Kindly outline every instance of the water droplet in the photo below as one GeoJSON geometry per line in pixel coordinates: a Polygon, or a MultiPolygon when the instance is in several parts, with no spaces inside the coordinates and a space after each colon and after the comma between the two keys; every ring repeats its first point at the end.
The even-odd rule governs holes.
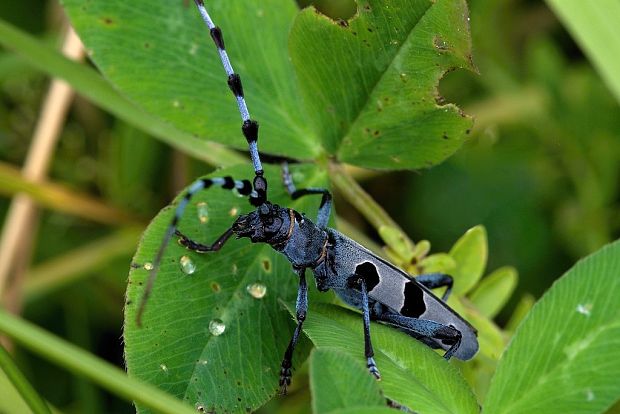
{"type": "Polygon", "coordinates": [[[206,365],[208,364],[208,360],[204,359],[200,359],[198,363],[201,365],[206,365]]]}
{"type": "Polygon", "coordinates": [[[262,299],[265,295],[267,291],[267,287],[263,284],[259,282],[254,282],[256,283],[249,284],[246,289],[249,294],[253,297],[257,299],[262,299]]]}
{"type": "Polygon", "coordinates": [[[238,207],[235,206],[230,209],[229,214],[231,217],[235,217],[237,216],[239,211],[238,207]]]}
{"type": "Polygon", "coordinates": [[[187,274],[189,275],[193,274],[196,270],[196,266],[195,264],[189,256],[184,255],[180,258],[179,263],[182,271],[187,274]]]}
{"type": "Polygon", "coordinates": [[[209,330],[213,336],[219,336],[224,333],[226,327],[223,321],[219,319],[214,319],[210,321],[209,326],[209,330]]]}
{"type": "Polygon", "coordinates": [[[189,52],[191,55],[195,55],[198,49],[198,45],[196,43],[192,43],[191,47],[189,51],[189,52]]]}
{"type": "Polygon", "coordinates": [[[586,392],[586,401],[590,402],[594,400],[595,400],[595,395],[591,389],[587,389],[586,392]]]}
{"type": "Polygon", "coordinates": [[[160,363],[160,368],[164,373],[168,373],[169,370],[168,369],[167,365],[166,365],[162,363],[161,365],[160,363]]]}
{"type": "Polygon", "coordinates": [[[208,222],[209,218],[208,207],[206,202],[200,202],[196,204],[197,208],[197,212],[198,218],[201,224],[204,224],[208,222]]]}
{"type": "Polygon", "coordinates": [[[178,100],[174,100],[172,103],[173,107],[177,108],[180,107],[181,104],[180,103],[178,100]]]}
{"type": "Polygon", "coordinates": [[[206,410],[203,405],[202,405],[198,403],[195,406],[197,412],[200,413],[206,413],[206,410]]]}
{"type": "Polygon", "coordinates": [[[400,76],[401,82],[402,80],[405,84],[408,80],[408,77],[406,73],[401,73],[400,76]]]}
{"type": "Polygon", "coordinates": [[[593,305],[590,303],[586,304],[578,304],[577,308],[576,309],[577,312],[589,317],[591,314],[591,312],[593,305]]]}
{"type": "Polygon", "coordinates": [[[232,274],[235,275],[237,274],[238,268],[236,264],[233,264],[231,270],[232,274]]]}
{"type": "Polygon", "coordinates": [[[149,271],[153,269],[153,264],[150,262],[145,262],[143,266],[144,269],[149,271]]]}

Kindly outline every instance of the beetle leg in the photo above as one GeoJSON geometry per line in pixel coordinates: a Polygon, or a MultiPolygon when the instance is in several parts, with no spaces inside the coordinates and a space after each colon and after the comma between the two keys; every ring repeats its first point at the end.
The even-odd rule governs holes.
{"type": "Polygon", "coordinates": [[[234,233],[231,227],[226,232],[219,237],[215,242],[210,245],[201,244],[192,240],[176,229],[175,234],[180,237],[178,241],[179,243],[188,249],[200,253],[211,252],[220,250],[226,242],[234,233]]]}
{"type": "Polygon", "coordinates": [[[368,294],[365,280],[361,277],[360,285],[362,296],[362,305],[364,328],[365,354],[369,371],[377,380],[382,379],[374,359],[374,351],[372,345],[370,333],[370,316],[368,294]]]}
{"type": "Polygon", "coordinates": [[[284,395],[287,393],[287,388],[290,384],[292,374],[291,370],[292,366],[292,358],[294,350],[297,344],[303,323],[306,317],[308,305],[307,296],[307,286],[305,276],[305,268],[300,269],[296,269],[300,279],[296,304],[296,315],[297,325],[292,338],[286,350],[281,366],[279,386],[280,384],[280,393],[284,395]]]}
{"type": "Polygon", "coordinates": [[[439,273],[431,273],[429,274],[423,274],[416,277],[415,276],[415,280],[426,287],[432,289],[441,287],[446,286],[447,288],[442,297],[442,300],[445,302],[448,298],[451,292],[453,284],[453,278],[447,274],[439,273]]]}
{"type": "Polygon", "coordinates": [[[445,360],[449,360],[460,345],[462,336],[461,332],[454,327],[446,325],[433,321],[404,316],[391,313],[385,313],[378,316],[378,320],[410,332],[419,337],[426,338],[439,342],[450,347],[444,355],[445,360]]]}
{"type": "Polygon", "coordinates": [[[294,200],[306,195],[317,194],[322,194],[322,197],[317,217],[316,223],[318,227],[323,228],[327,226],[331,212],[332,196],[329,190],[321,188],[312,188],[296,189],[288,168],[288,163],[282,163],[282,176],[284,184],[290,196],[294,200]]]}

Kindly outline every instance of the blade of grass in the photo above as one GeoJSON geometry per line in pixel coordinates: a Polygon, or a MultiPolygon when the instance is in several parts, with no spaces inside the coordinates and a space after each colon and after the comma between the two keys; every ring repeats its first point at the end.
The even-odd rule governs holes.
{"type": "Polygon", "coordinates": [[[195,414],[195,410],[181,401],[153,386],[129,377],[120,369],[96,357],[84,350],[59,338],[28,322],[0,310],[0,330],[28,349],[78,375],[82,375],[120,397],[129,401],[134,401],[157,412],[174,414],[179,413],[195,414]]]}
{"type": "Polygon", "coordinates": [[[86,66],[70,61],[55,50],[45,45],[32,36],[20,30],[0,19],[0,45],[18,54],[27,60],[31,65],[48,74],[65,80],[81,95],[87,98],[97,105],[121,119],[184,152],[215,166],[224,166],[247,162],[247,159],[221,145],[198,138],[186,132],[181,131],[141,110],[119,94],[94,70],[86,66]]]}
{"type": "Polygon", "coordinates": [[[19,170],[5,163],[0,163],[0,193],[9,196],[19,193],[25,193],[42,206],[98,222],[115,225],[124,224],[135,225],[141,223],[138,219],[118,209],[109,206],[91,197],[78,193],[58,184],[46,183],[36,183],[26,179],[22,176],[19,170]]]}
{"type": "Polygon", "coordinates": [[[620,3],[616,0],[600,0],[594,1],[572,0],[547,0],[548,5],[563,23],[597,70],[618,101],[620,101],[620,38],[618,34],[618,22],[620,22],[620,3]]]}
{"type": "Polygon", "coordinates": [[[114,259],[125,255],[129,257],[134,251],[138,240],[143,229],[139,227],[130,227],[118,231],[108,236],[99,239],[89,244],[73,250],[61,256],[45,262],[28,272],[24,287],[24,301],[28,304],[45,297],[50,293],[66,286],[92,274],[91,270],[109,263],[114,259]]]}
{"type": "Polygon", "coordinates": [[[0,366],[14,386],[28,405],[34,414],[51,414],[51,411],[45,402],[34,389],[30,383],[20,370],[4,347],[0,343],[0,366]]]}

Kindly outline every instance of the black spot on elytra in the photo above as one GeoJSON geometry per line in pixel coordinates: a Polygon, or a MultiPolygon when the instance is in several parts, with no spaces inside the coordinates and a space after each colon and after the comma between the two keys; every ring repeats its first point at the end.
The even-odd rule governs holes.
{"type": "Polygon", "coordinates": [[[355,274],[363,277],[366,282],[368,292],[372,291],[375,287],[379,284],[380,280],[376,267],[372,263],[368,262],[364,262],[356,267],[355,274]]]}
{"type": "Polygon", "coordinates": [[[426,308],[423,298],[424,293],[420,287],[417,282],[411,281],[406,283],[404,291],[404,303],[400,311],[403,316],[414,317],[416,318],[420,316],[425,312],[426,308]]]}

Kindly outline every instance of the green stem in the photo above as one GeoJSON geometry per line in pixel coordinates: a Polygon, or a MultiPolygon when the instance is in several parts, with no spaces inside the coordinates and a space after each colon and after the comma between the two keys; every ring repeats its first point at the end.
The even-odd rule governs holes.
{"type": "Polygon", "coordinates": [[[341,165],[333,162],[329,164],[329,173],[331,181],[347,201],[353,205],[371,224],[378,231],[381,227],[386,226],[390,227],[399,232],[401,238],[414,244],[400,227],[387,213],[357,182],[341,165]]]}
{"type": "Polygon", "coordinates": [[[0,366],[17,391],[19,392],[24,401],[30,408],[34,414],[51,414],[51,412],[45,401],[41,397],[34,389],[27,379],[19,369],[5,348],[0,343],[0,366]]]}
{"type": "Polygon", "coordinates": [[[96,357],[84,350],[57,337],[34,325],[10,314],[0,309],[0,330],[30,350],[78,375],[84,376],[120,397],[140,404],[157,412],[174,414],[178,413],[195,414],[195,410],[186,404],[154,386],[127,376],[122,370],[96,357]]]}
{"type": "Polygon", "coordinates": [[[147,113],[131,103],[110,86],[96,71],[85,65],[71,61],[55,50],[45,45],[32,36],[18,29],[4,21],[0,20],[0,45],[18,54],[34,67],[51,76],[63,79],[73,87],[78,93],[117,117],[182,151],[215,166],[227,166],[247,162],[247,158],[243,157],[219,144],[200,139],[189,133],[181,131],[169,124],[147,113]]]}
{"type": "Polygon", "coordinates": [[[0,194],[11,196],[20,193],[28,194],[36,202],[42,206],[97,222],[115,225],[125,224],[136,225],[140,223],[138,219],[121,210],[109,206],[91,197],[76,192],[64,186],[50,183],[38,183],[25,179],[16,168],[7,164],[0,162],[0,194]]]}

